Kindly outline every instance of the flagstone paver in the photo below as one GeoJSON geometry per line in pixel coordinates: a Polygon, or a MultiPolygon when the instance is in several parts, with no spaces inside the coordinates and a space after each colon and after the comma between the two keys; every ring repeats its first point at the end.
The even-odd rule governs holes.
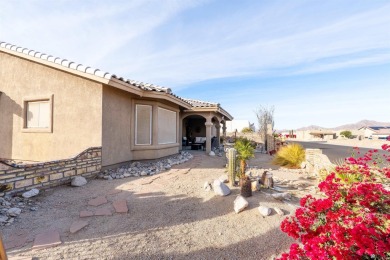
{"type": "Polygon", "coordinates": [[[125,200],[117,200],[113,202],[113,206],[114,206],[116,212],[119,213],[126,213],[128,212],[127,201],[125,200]]]}
{"type": "Polygon", "coordinates": [[[115,189],[110,191],[106,194],[109,195],[114,195],[122,192],[122,190],[115,189]]]}
{"type": "Polygon", "coordinates": [[[89,225],[89,222],[87,221],[82,220],[78,220],[73,222],[70,228],[70,233],[75,233],[77,232],[88,225],[89,225]]]}
{"type": "Polygon", "coordinates": [[[103,208],[99,209],[98,208],[95,212],[95,216],[112,216],[112,212],[109,209],[103,208]]]}
{"type": "Polygon", "coordinates": [[[17,248],[20,247],[24,246],[27,241],[28,233],[27,231],[20,231],[11,235],[5,242],[5,249],[17,248]]]}
{"type": "Polygon", "coordinates": [[[95,214],[91,211],[84,210],[80,211],[80,215],[79,215],[81,218],[93,216],[95,214]]]}
{"type": "Polygon", "coordinates": [[[99,197],[89,200],[88,205],[95,206],[99,206],[104,204],[108,202],[105,196],[99,196],[99,197]]]}
{"type": "Polygon", "coordinates": [[[39,249],[56,246],[62,243],[60,239],[60,236],[58,231],[54,230],[49,230],[42,233],[38,234],[35,238],[32,249],[39,249]]]}

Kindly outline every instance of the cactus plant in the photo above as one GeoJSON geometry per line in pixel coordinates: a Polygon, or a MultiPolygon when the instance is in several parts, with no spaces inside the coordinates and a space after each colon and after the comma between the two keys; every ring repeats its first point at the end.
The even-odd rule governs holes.
{"type": "Polygon", "coordinates": [[[232,148],[231,147],[228,151],[228,170],[229,182],[231,186],[234,186],[235,182],[236,171],[237,153],[236,149],[232,148]]]}

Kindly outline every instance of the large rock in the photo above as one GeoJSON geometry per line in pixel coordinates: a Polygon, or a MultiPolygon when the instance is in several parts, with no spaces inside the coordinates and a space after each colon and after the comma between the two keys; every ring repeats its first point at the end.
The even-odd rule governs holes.
{"type": "Polygon", "coordinates": [[[291,200],[292,196],[290,193],[286,192],[282,193],[274,194],[272,194],[272,197],[278,200],[291,200]]]}
{"type": "Polygon", "coordinates": [[[243,196],[239,195],[234,201],[234,210],[237,214],[238,213],[242,211],[246,208],[247,208],[249,204],[248,202],[243,196]]]}
{"type": "Polygon", "coordinates": [[[28,198],[33,197],[39,194],[39,190],[34,188],[28,191],[23,193],[22,195],[24,198],[28,198]]]}
{"type": "Polygon", "coordinates": [[[258,209],[261,215],[264,216],[269,216],[271,213],[271,208],[270,208],[263,206],[259,206],[258,209]]]}
{"type": "Polygon", "coordinates": [[[228,186],[227,186],[219,180],[215,180],[213,183],[213,189],[215,193],[216,194],[222,196],[226,196],[230,194],[231,192],[228,186]]]}
{"type": "Polygon", "coordinates": [[[19,208],[10,208],[9,210],[8,208],[7,214],[10,216],[15,217],[19,215],[20,215],[21,211],[21,209],[19,208]]]}
{"type": "Polygon", "coordinates": [[[85,186],[83,185],[87,184],[87,180],[83,177],[81,176],[77,176],[73,178],[71,182],[71,186],[79,187],[81,186],[85,186]]]}

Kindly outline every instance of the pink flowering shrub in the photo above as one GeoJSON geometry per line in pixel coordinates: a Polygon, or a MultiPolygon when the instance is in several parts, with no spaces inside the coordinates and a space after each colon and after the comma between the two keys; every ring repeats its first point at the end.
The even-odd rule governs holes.
{"type": "MultiPolygon", "coordinates": [[[[292,244],[288,253],[284,253],[280,259],[390,259],[390,190],[383,185],[388,185],[390,178],[389,155],[380,156],[377,150],[372,150],[360,158],[347,158],[344,165],[336,167],[335,171],[329,175],[318,187],[325,194],[325,198],[318,199],[308,195],[301,199],[300,203],[301,207],[296,210],[295,216],[288,217],[281,223],[281,229],[290,236],[299,240],[300,244],[292,244]]],[[[390,152],[390,145],[382,145],[383,150],[390,152]]]]}

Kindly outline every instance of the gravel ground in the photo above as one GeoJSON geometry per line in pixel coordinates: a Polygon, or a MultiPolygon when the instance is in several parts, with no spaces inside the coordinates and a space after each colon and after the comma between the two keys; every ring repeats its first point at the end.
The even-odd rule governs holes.
{"type": "MultiPolygon", "coordinates": [[[[204,182],[212,181],[225,173],[226,157],[208,157],[204,153],[193,151],[194,159],[181,165],[177,165],[168,171],[153,176],[128,178],[108,181],[104,180],[91,180],[86,186],[78,187],[62,186],[42,193],[34,198],[40,207],[37,211],[24,211],[13,225],[3,228],[2,232],[6,244],[16,234],[25,234],[26,243],[22,247],[9,249],[7,252],[10,257],[23,256],[34,259],[271,259],[288,249],[293,240],[280,230],[279,225],[284,218],[273,211],[269,217],[262,217],[257,209],[258,205],[281,208],[286,214],[293,214],[298,202],[297,197],[288,203],[277,201],[267,194],[274,192],[264,189],[259,192],[254,192],[252,197],[248,198],[249,208],[237,215],[233,210],[233,201],[239,193],[239,188],[233,188],[231,195],[224,197],[215,196],[213,191],[208,192],[203,189],[204,182]],[[129,209],[129,213],[115,213],[111,216],[93,216],[82,219],[90,222],[88,226],[73,234],[68,231],[73,221],[80,220],[79,212],[83,210],[95,210],[99,208],[107,208],[114,212],[111,202],[120,199],[126,200],[129,209]],[[38,250],[31,249],[34,238],[37,234],[49,229],[58,230],[63,243],[59,246],[38,250]],[[99,196],[106,196],[108,203],[97,207],[88,206],[88,201],[99,196]],[[114,189],[122,191],[112,195],[114,189]]],[[[298,198],[308,192],[315,182],[307,179],[304,174],[294,171],[290,172],[275,170],[273,175],[279,180],[291,180],[305,185],[294,193],[298,198]]],[[[270,155],[256,154],[256,158],[250,161],[250,166],[261,168],[270,168],[270,155]]]]}

